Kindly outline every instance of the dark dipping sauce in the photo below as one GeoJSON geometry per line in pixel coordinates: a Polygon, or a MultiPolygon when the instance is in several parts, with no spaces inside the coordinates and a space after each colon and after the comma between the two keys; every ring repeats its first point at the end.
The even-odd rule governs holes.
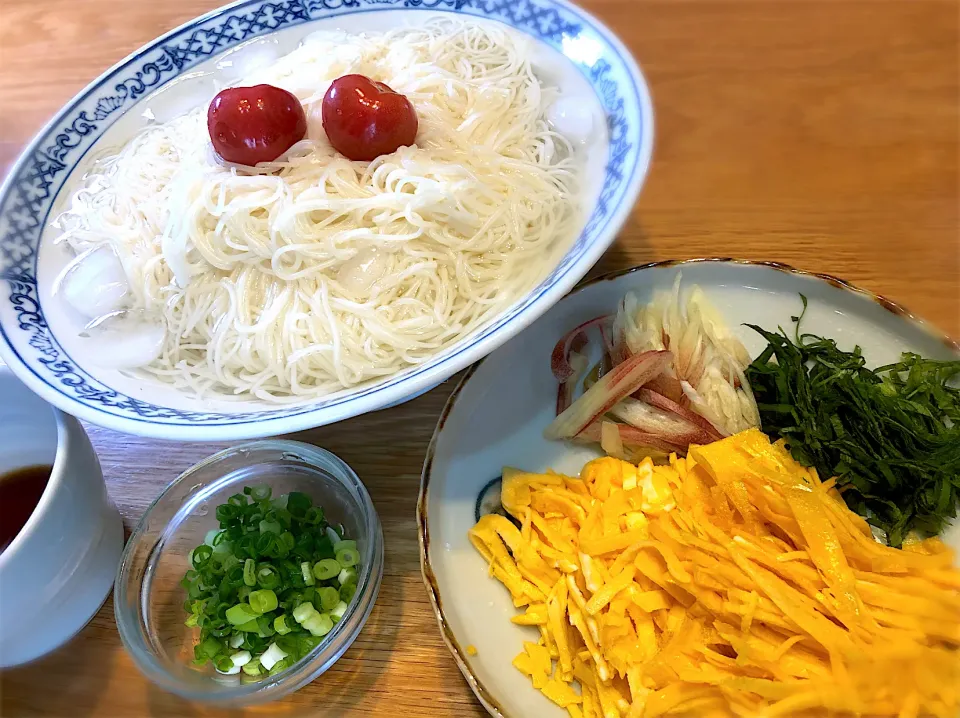
{"type": "Polygon", "coordinates": [[[40,500],[50,478],[52,466],[36,465],[16,469],[0,476],[0,553],[6,550],[26,524],[40,500]]]}

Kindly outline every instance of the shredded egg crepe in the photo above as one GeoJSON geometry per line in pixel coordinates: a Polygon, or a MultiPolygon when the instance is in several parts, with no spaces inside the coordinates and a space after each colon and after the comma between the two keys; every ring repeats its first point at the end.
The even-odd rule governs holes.
{"type": "Polygon", "coordinates": [[[832,481],[823,482],[755,428],[709,445],[692,447],[687,458],[670,457],[669,465],[655,466],[649,458],[638,466],[610,457],[589,462],[578,477],[504,470],[501,502],[519,526],[503,515],[484,515],[468,535],[489,564],[491,574],[506,586],[520,612],[512,622],[539,628],[540,640],[527,642],[513,663],[543,694],[575,718],[634,718],[667,715],[724,716],[957,715],[960,697],[960,572],[953,566],[953,554],[937,539],[913,542],[900,551],[874,542],[866,522],[846,508],[832,481]]]}

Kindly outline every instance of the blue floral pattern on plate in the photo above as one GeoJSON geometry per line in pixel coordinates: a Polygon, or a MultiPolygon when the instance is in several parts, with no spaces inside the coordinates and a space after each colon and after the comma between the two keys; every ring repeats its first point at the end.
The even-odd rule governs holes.
{"type": "Polygon", "coordinates": [[[589,17],[557,0],[247,0],[222,9],[173,31],[126,60],[77,98],[37,137],[6,181],[0,199],[0,280],[6,280],[9,292],[5,299],[16,320],[0,322],[0,334],[10,352],[38,379],[70,399],[121,419],[173,425],[219,426],[303,415],[382,391],[470,348],[516,317],[577,262],[610,221],[640,163],[638,145],[651,128],[641,127],[640,94],[617,48],[609,44],[589,17]],[[46,322],[38,296],[36,276],[40,238],[57,195],[70,172],[113,121],[146,95],[203,61],[248,40],[303,23],[342,15],[388,9],[418,9],[466,14],[504,22],[562,51],[565,42],[585,34],[597,37],[603,52],[589,64],[579,62],[579,68],[596,92],[607,115],[610,138],[609,157],[598,202],[578,240],[554,271],[520,304],[464,344],[422,366],[406,371],[384,382],[310,404],[239,413],[189,411],[149,403],[114,390],[80,368],[58,343],[46,322]]]}

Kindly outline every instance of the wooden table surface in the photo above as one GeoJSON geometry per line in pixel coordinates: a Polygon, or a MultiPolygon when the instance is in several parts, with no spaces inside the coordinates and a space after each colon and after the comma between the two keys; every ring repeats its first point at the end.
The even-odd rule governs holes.
{"type": "MultiPolygon", "coordinates": [[[[960,335],[960,252],[958,198],[960,5],[952,0],[583,0],[590,10],[614,29],[638,58],[652,87],[657,126],[654,160],[645,190],[627,226],[595,271],[605,271],[659,259],[712,256],[773,260],[839,276],[902,303],[955,337],[960,335]]],[[[386,568],[378,605],[359,639],[334,668],[315,683],[281,702],[247,712],[280,715],[478,716],[483,714],[443,645],[420,577],[414,512],[422,460],[438,414],[456,379],[408,404],[296,436],[332,450],[352,465],[367,484],[385,526],[386,568]]],[[[30,137],[61,105],[103,70],[155,36],[217,5],[215,1],[2,0],[0,12],[0,166],[7,168],[30,137]]],[[[120,646],[110,601],[72,643],[36,664],[0,674],[2,715],[97,716],[197,716],[217,713],[162,692],[142,678],[120,646]]],[[[112,494],[129,528],[169,481],[222,444],[165,444],[90,428],[112,494]]]]}

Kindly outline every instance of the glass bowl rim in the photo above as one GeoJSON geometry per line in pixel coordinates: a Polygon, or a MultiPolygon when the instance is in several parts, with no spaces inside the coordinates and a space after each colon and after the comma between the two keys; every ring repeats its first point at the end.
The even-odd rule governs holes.
{"type": "MultiPolygon", "coordinates": [[[[383,570],[383,543],[382,526],[366,487],[348,464],[330,451],[308,443],[285,439],[264,439],[240,443],[218,451],[183,471],[175,480],[168,484],[142,514],[125,545],[116,576],[113,594],[115,619],[123,646],[144,675],[159,686],[188,700],[223,705],[252,705],[278,699],[314,680],[334,664],[352,644],[367,621],[378,596],[383,570]],[[367,538],[356,594],[348,610],[324,642],[284,671],[266,680],[231,686],[212,692],[196,690],[173,674],[156,655],[145,636],[143,620],[144,575],[131,576],[135,549],[145,541],[149,520],[157,508],[170,499],[170,495],[199,472],[243,451],[253,452],[262,450],[289,451],[306,463],[322,468],[317,459],[330,463],[336,471],[325,471],[349,490],[355,489],[363,512],[362,522],[367,538]],[[128,610],[132,590],[136,592],[135,612],[128,610]]],[[[180,527],[190,516],[180,516],[182,507],[190,503],[189,499],[174,507],[173,517],[161,530],[158,538],[147,553],[147,563],[152,562],[160,540],[169,535],[171,526],[180,527]]],[[[208,481],[204,487],[191,489],[191,493],[204,493],[224,477],[208,481]]],[[[254,457],[250,457],[249,467],[261,463],[254,457]]]]}

